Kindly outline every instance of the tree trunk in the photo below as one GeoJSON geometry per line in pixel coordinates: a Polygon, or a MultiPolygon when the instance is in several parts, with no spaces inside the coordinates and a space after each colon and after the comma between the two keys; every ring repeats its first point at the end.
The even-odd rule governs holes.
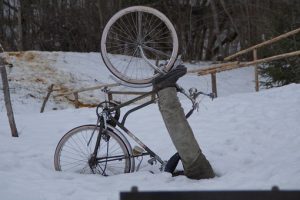
{"type": "Polygon", "coordinates": [[[103,0],[99,0],[97,1],[98,13],[100,24],[101,29],[100,27],[101,32],[103,31],[104,27],[105,23],[104,25],[104,20],[103,13],[104,9],[103,0]]]}
{"type": "Polygon", "coordinates": [[[215,4],[215,0],[211,0],[210,3],[211,10],[213,15],[214,28],[214,32],[213,30],[215,37],[216,35],[216,39],[215,41],[218,48],[218,50],[215,54],[213,51],[213,56],[222,56],[223,58],[224,54],[223,50],[222,41],[220,39],[220,24],[218,16],[217,9],[215,4]],[[217,54],[219,55],[214,55],[217,54]]]}
{"type": "Polygon", "coordinates": [[[18,18],[18,30],[17,28],[18,33],[17,46],[18,51],[23,51],[23,34],[22,19],[22,1],[20,0],[20,2],[18,3],[20,3],[17,14],[18,18]]]}
{"type": "Polygon", "coordinates": [[[0,0],[0,25],[1,23],[0,31],[1,38],[2,36],[4,40],[5,37],[4,32],[4,25],[5,25],[4,21],[4,17],[3,13],[4,11],[3,4],[3,0],[0,0]]]}

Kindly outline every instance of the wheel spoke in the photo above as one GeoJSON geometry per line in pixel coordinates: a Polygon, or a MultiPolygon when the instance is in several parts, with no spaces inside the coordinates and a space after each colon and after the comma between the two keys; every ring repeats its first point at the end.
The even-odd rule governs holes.
{"type": "Polygon", "coordinates": [[[107,37],[102,37],[101,46],[102,55],[104,62],[113,74],[122,80],[130,83],[139,84],[146,84],[151,82],[154,77],[156,77],[153,69],[149,67],[149,62],[156,64],[155,60],[166,60],[164,70],[167,71],[172,68],[177,56],[178,48],[178,39],[174,28],[170,21],[160,12],[152,8],[141,6],[133,6],[120,11],[113,16],[104,29],[103,35],[107,37]],[[147,61],[143,59],[140,53],[137,49],[140,45],[145,51],[144,53],[147,61]],[[120,56],[120,58],[111,56],[111,54],[120,56]]]}

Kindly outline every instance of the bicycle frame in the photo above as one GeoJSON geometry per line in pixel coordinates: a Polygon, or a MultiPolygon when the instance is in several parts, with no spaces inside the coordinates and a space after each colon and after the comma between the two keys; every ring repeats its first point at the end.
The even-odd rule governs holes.
{"type": "MultiPolygon", "coordinates": [[[[137,157],[146,155],[150,155],[151,159],[147,162],[151,164],[158,161],[161,165],[161,172],[166,164],[166,161],[164,161],[153,151],[137,137],[129,130],[125,127],[125,123],[128,116],[133,112],[156,102],[158,98],[157,97],[146,102],[133,108],[126,112],[121,121],[117,120],[113,117],[111,117],[111,113],[115,112],[120,109],[133,103],[143,99],[149,96],[153,96],[158,91],[153,90],[123,103],[112,108],[104,108],[102,112],[99,115],[97,107],[98,122],[100,129],[97,139],[96,145],[94,151],[95,159],[98,161],[103,160],[103,158],[97,158],[97,153],[100,143],[101,138],[103,134],[101,133],[107,129],[107,125],[106,124],[108,120],[111,120],[115,125],[121,129],[148,153],[143,153],[139,155],[131,155],[130,151],[130,157],[137,157]]],[[[187,94],[185,90],[181,86],[176,85],[177,90],[185,95],[189,99],[190,99],[193,105],[191,110],[186,114],[186,118],[188,118],[198,106],[198,103],[196,103],[196,99],[199,94],[207,95],[213,98],[213,94],[206,94],[202,92],[198,92],[195,90],[189,94],[187,94]]],[[[117,156],[106,158],[106,163],[110,159],[121,159],[124,157],[117,156]]],[[[102,91],[107,93],[108,90],[106,88],[102,91]]]]}
{"type": "MultiPolygon", "coordinates": [[[[167,163],[164,161],[153,151],[137,137],[129,130],[125,127],[125,123],[128,116],[135,111],[145,107],[156,102],[157,98],[155,98],[133,108],[126,112],[122,119],[122,120],[119,121],[114,118],[113,117],[109,118],[114,124],[122,130],[139,145],[148,153],[143,153],[139,155],[129,155],[132,157],[137,157],[141,156],[150,155],[151,159],[148,161],[151,165],[152,164],[157,161],[161,164],[161,168],[159,169],[163,170],[164,166],[167,163]]],[[[101,111],[107,113],[104,115],[108,116],[113,112],[126,106],[143,99],[156,93],[156,91],[151,91],[142,95],[123,103],[117,106],[112,108],[108,108],[107,110],[103,111],[101,111]]],[[[100,119],[98,119],[100,128],[100,134],[98,135],[96,145],[94,151],[94,155],[97,156],[97,151],[99,147],[101,138],[103,134],[101,134],[105,129],[105,124],[107,119],[104,119],[103,115],[100,115],[100,119]]],[[[120,159],[120,157],[116,156],[114,157],[110,157],[108,161],[118,159],[120,159]]],[[[99,161],[104,159],[102,158],[96,158],[99,161]]]]}

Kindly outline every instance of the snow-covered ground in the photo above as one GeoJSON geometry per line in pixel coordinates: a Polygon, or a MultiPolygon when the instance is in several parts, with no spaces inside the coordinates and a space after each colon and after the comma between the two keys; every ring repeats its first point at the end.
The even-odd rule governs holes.
{"type": "MultiPolygon", "coordinates": [[[[119,199],[119,191],[129,191],[132,186],[138,186],[139,190],[144,191],[170,190],[174,191],[185,190],[215,190],[224,189],[228,190],[243,189],[270,189],[274,184],[283,189],[300,189],[300,137],[299,133],[300,103],[300,85],[294,84],[279,88],[262,91],[258,93],[254,92],[253,73],[253,67],[218,74],[218,85],[219,97],[212,101],[207,98],[203,98],[200,105],[199,112],[195,112],[189,120],[198,141],[203,151],[215,170],[217,177],[209,180],[191,180],[183,176],[173,177],[167,173],[160,173],[157,165],[151,166],[144,160],[139,172],[108,177],[103,177],[99,175],[82,175],[55,171],[53,164],[54,151],[59,140],[70,129],[80,125],[96,122],[95,108],[87,108],[75,109],[63,99],[57,100],[51,99],[44,113],[40,114],[39,110],[48,86],[52,83],[61,85],[66,91],[111,81],[108,77],[109,73],[105,68],[99,55],[95,53],[86,54],[53,52],[35,53],[41,57],[29,65],[20,61],[25,61],[25,56],[12,58],[15,65],[9,73],[15,117],[20,137],[15,139],[11,137],[3,101],[3,94],[0,93],[1,104],[0,121],[0,199],[30,199],[34,200],[49,199],[95,199],[114,200],[119,199]],[[53,111],[54,106],[60,110],[53,111]],[[149,170],[156,172],[152,175],[149,170]]],[[[132,131],[164,159],[168,159],[175,151],[155,103],[129,116],[127,126],[132,131]]],[[[210,78],[187,75],[179,83],[186,88],[193,86],[205,91],[210,91],[210,78]]],[[[82,97],[87,101],[96,101],[100,92],[82,97]]],[[[183,107],[188,109],[190,105],[188,100],[181,98],[183,107]]]]}
{"type": "MultiPolygon", "coordinates": [[[[93,87],[105,83],[115,83],[109,71],[105,66],[99,53],[84,53],[62,52],[44,52],[30,51],[19,53],[8,53],[5,58],[15,66],[8,70],[8,77],[10,80],[11,95],[15,113],[32,112],[39,112],[41,108],[44,99],[47,94],[47,88],[53,83],[55,90],[47,103],[45,110],[47,111],[55,109],[74,108],[74,105],[64,97],[55,97],[56,94],[64,93],[82,88],[93,87]]],[[[225,96],[236,93],[254,91],[254,85],[253,81],[254,75],[253,67],[248,67],[228,72],[221,73],[217,75],[218,93],[219,96],[225,96]]],[[[211,83],[210,76],[205,76],[187,75],[180,80],[180,83],[184,88],[195,87],[203,91],[210,92],[211,88],[211,83]]],[[[86,104],[96,104],[104,100],[105,96],[100,90],[96,90],[79,93],[79,100],[86,104]]],[[[189,69],[199,68],[208,65],[208,63],[200,63],[196,64],[186,64],[189,69]]],[[[126,91],[135,89],[123,87],[114,88],[112,89],[126,91]]],[[[126,97],[114,96],[119,100],[126,100],[126,97]]],[[[3,94],[0,92],[0,101],[3,102],[3,94]]],[[[0,105],[0,111],[3,111],[4,107],[0,105]]],[[[75,99],[72,95],[68,99],[75,99]]],[[[150,90],[148,88],[141,90],[150,90]]]]}

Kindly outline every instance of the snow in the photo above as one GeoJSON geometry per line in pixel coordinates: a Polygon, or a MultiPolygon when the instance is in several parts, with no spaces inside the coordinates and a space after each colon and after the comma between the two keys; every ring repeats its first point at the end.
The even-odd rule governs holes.
{"type": "MultiPolygon", "coordinates": [[[[85,53],[63,52],[48,52],[28,51],[26,52],[19,52],[6,54],[5,58],[15,66],[8,70],[8,77],[10,80],[10,90],[14,107],[14,112],[19,113],[28,112],[32,112],[36,113],[40,111],[42,103],[47,93],[47,88],[53,83],[55,91],[47,103],[45,111],[69,108],[74,108],[74,105],[68,101],[63,97],[53,97],[57,94],[68,92],[82,88],[97,86],[103,83],[115,83],[109,71],[105,66],[99,53],[85,53]]],[[[218,96],[225,96],[236,93],[242,93],[254,91],[254,71],[253,67],[247,67],[237,70],[217,74],[218,96]]],[[[178,82],[185,88],[195,87],[205,92],[210,92],[211,84],[210,75],[204,76],[187,75],[178,82]]],[[[83,92],[79,94],[79,101],[89,104],[97,104],[104,100],[105,96],[100,90],[83,92]]],[[[207,66],[209,63],[202,62],[194,64],[186,63],[187,67],[191,69],[207,66]]],[[[128,91],[129,89],[125,87],[112,88],[116,90],[128,91]]],[[[116,100],[125,100],[129,98],[116,95],[116,100]]],[[[142,89],[129,88],[131,90],[148,91],[150,88],[142,89]]],[[[0,101],[3,102],[3,96],[0,92],[0,101]]],[[[4,108],[0,106],[0,111],[3,111],[4,108]]],[[[68,98],[74,99],[73,95],[68,98]]]]}
{"type": "MultiPolygon", "coordinates": [[[[11,58],[15,65],[8,74],[11,80],[13,106],[15,113],[15,117],[20,137],[16,138],[11,137],[3,100],[3,93],[0,94],[2,108],[0,114],[0,195],[1,199],[13,200],[18,199],[46,200],[55,199],[93,199],[114,200],[119,199],[119,191],[129,191],[132,186],[138,186],[140,191],[158,191],[167,190],[171,191],[194,190],[236,190],[270,189],[274,184],[283,189],[300,189],[300,137],[299,133],[300,103],[300,84],[293,84],[278,88],[254,92],[253,71],[251,67],[218,74],[218,87],[219,97],[212,101],[207,98],[202,98],[199,110],[188,119],[202,150],[212,165],[217,177],[206,180],[192,180],[183,176],[173,177],[169,174],[159,172],[159,165],[148,166],[146,156],[140,170],[134,173],[105,177],[98,175],[85,175],[55,171],[53,163],[54,152],[57,144],[62,136],[70,129],[85,124],[94,124],[96,121],[95,108],[74,109],[72,105],[63,99],[57,100],[50,99],[45,113],[38,113],[45,94],[50,83],[59,83],[68,90],[89,86],[111,81],[108,77],[109,73],[106,69],[97,53],[32,52],[41,57],[33,62],[25,62],[25,56],[11,58]],[[35,81],[38,77],[44,81],[35,81]],[[35,98],[28,96],[30,92],[35,98]],[[55,107],[60,110],[51,110],[55,107]],[[150,174],[150,170],[156,173],[150,174]]],[[[166,160],[175,152],[174,148],[162,121],[157,105],[153,104],[130,115],[126,125],[133,132],[153,150],[166,160]]],[[[180,84],[186,88],[193,86],[208,92],[210,88],[210,77],[200,77],[188,75],[180,80],[180,84]]],[[[86,101],[99,101],[99,91],[82,97],[86,101]]],[[[190,106],[189,101],[180,96],[183,107],[187,110],[190,106]]],[[[123,114],[131,107],[120,110],[123,114]]],[[[186,65],[191,68],[196,66],[186,65]]]]}

